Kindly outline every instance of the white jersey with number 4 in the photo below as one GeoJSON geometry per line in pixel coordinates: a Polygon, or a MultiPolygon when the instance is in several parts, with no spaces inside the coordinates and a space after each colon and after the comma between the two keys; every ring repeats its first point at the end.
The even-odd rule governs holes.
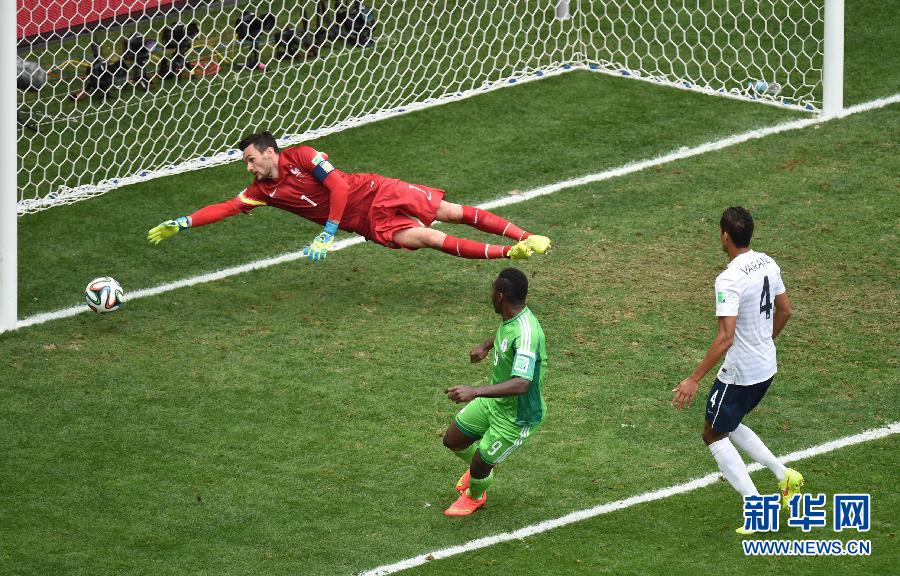
{"type": "Polygon", "coordinates": [[[724,383],[739,385],[752,385],[769,379],[777,372],[776,359],[776,350],[773,339],[774,298],[786,291],[780,269],[774,260],[766,254],[750,250],[735,257],[715,281],[716,313],[718,317],[737,316],[733,342],[718,373],[718,379],[724,383]]]}

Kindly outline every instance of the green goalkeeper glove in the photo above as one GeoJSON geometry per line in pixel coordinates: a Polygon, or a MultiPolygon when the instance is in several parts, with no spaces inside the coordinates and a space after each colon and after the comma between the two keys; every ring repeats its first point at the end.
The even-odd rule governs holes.
{"type": "Polygon", "coordinates": [[[327,255],[327,251],[333,243],[334,237],[338,229],[338,223],[330,220],[327,220],[324,229],[304,250],[303,253],[309,260],[314,262],[320,260],[324,260],[327,255]]]}
{"type": "Polygon", "coordinates": [[[188,217],[183,216],[172,220],[166,221],[148,231],[147,237],[149,242],[156,244],[169,237],[173,236],[182,230],[187,230],[191,225],[188,217]]]}

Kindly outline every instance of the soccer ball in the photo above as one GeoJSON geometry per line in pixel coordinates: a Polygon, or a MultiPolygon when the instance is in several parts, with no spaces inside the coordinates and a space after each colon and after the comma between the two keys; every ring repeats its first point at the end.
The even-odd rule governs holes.
{"type": "Polygon", "coordinates": [[[780,92],[782,88],[780,84],[774,82],[770,84],[763,80],[758,80],[755,82],[749,82],[747,86],[748,92],[754,95],[760,95],[777,96],[780,92]]]}
{"type": "Polygon", "coordinates": [[[87,286],[85,290],[85,300],[89,308],[95,312],[100,313],[111,312],[117,310],[124,302],[124,291],[120,284],[114,279],[107,276],[94,278],[87,286]]]}

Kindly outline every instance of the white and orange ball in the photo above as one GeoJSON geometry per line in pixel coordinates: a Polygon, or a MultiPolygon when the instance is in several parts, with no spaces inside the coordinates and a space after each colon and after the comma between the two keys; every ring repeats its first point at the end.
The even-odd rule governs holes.
{"type": "Polygon", "coordinates": [[[89,308],[95,312],[100,313],[112,312],[118,309],[124,302],[124,291],[121,285],[114,279],[107,276],[94,278],[87,286],[85,290],[85,300],[89,308]]]}

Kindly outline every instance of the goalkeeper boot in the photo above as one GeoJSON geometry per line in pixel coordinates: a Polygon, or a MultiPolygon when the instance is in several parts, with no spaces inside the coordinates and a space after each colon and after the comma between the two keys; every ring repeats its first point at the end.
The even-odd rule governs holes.
{"type": "Polygon", "coordinates": [[[473,513],[485,503],[487,495],[485,491],[480,498],[474,499],[466,493],[461,494],[456,501],[448,508],[444,511],[444,515],[449,516],[467,516],[473,513]]]}
{"type": "Polygon", "coordinates": [[[525,260],[530,258],[534,251],[528,246],[527,239],[519,242],[510,248],[507,254],[507,258],[514,260],[525,260]]]}
{"type": "Polygon", "coordinates": [[[539,254],[546,254],[551,250],[552,246],[551,240],[547,236],[531,235],[525,241],[530,249],[539,254]]]}
{"type": "Polygon", "coordinates": [[[744,525],[740,525],[735,531],[738,535],[746,536],[748,535],[752,535],[756,533],[756,531],[744,528],[744,525]]]}
{"type": "Polygon", "coordinates": [[[795,495],[799,493],[804,484],[804,478],[799,472],[790,468],[786,468],[784,479],[779,482],[779,489],[781,496],[782,508],[788,509],[790,499],[795,495]]]}
{"type": "Polygon", "coordinates": [[[468,490],[470,483],[471,475],[470,470],[468,467],[466,470],[456,483],[455,487],[457,492],[464,494],[468,490]]]}

